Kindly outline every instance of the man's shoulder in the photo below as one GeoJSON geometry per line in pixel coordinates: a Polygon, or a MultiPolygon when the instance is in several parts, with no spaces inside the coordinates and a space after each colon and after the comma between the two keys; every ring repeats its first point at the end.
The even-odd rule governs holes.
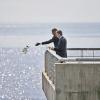
{"type": "Polygon", "coordinates": [[[67,41],[65,37],[63,35],[61,39],[63,41],[67,41]]]}

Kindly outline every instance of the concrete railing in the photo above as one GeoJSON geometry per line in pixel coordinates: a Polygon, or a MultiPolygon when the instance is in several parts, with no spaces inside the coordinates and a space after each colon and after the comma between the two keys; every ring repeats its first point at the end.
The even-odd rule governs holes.
{"type": "Polygon", "coordinates": [[[100,49],[98,48],[99,49],[95,48],[96,49],[90,48],[82,48],[84,49],[80,48],[69,48],[67,49],[73,52],[75,50],[76,51],[80,51],[82,54],[81,53],[79,57],[79,55],[77,56],[78,55],[74,56],[73,57],[71,56],[69,56],[69,53],[67,58],[63,58],[59,56],[56,54],[54,54],[56,53],[51,50],[46,50],[45,55],[45,71],[48,76],[54,85],[55,83],[56,85],[55,76],[55,70],[56,72],[55,67],[55,63],[59,63],[60,61],[60,63],[67,62],[74,62],[79,61],[77,62],[85,61],[89,61],[87,62],[92,61],[92,62],[95,61],[100,61],[100,56],[98,55],[99,56],[95,55],[96,51],[99,51],[100,54],[100,49]],[[93,54],[92,54],[88,56],[84,56],[84,52],[86,52],[87,51],[92,51],[93,54]],[[73,58],[69,58],[71,57],[72,57],[73,58]]]}
{"type": "Polygon", "coordinates": [[[53,52],[49,50],[46,50],[45,55],[45,71],[47,75],[54,85],[55,83],[55,63],[57,63],[60,58],[59,56],[58,56],[53,52]]]}
{"type": "MultiPolygon", "coordinates": [[[[91,57],[91,58],[87,56],[85,57],[83,57],[84,53],[82,56],[73,58],[72,56],[70,59],[69,55],[67,58],[63,58],[57,55],[56,54],[56,53],[50,50],[46,50],[45,55],[45,70],[42,74],[42,87],[46,95],[47,99],[48,100],[100,100],[100,56],[95,57],[95,52],[91,57]]],[[[92,51],[94,52],[96,51],[92,51]]]]}
{"type": "MultiPolygon", "coordinates": [[[[57,99],[54,99],[54,100],[96,100],[100,100],[100,62],[90,63],[92,62],[80,62],[82,63],[74,62],[70,62],[66,63],[62,63],[64,64],[58,63],[55,64],[56,73],[56,77],[55,94],[56,94],[55,97],[57,99]]],[[[46,99],[49,100],[53,100],[51,99],[46,99]]]]}

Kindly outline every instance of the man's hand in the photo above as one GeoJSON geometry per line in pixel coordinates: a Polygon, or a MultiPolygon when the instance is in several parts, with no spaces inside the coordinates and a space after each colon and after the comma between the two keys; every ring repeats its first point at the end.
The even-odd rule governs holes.
{"type": "Polygon", "coordinates": [[[35,46],[39,46],[40,44],[41,43],[36,43],[35,46]]]}

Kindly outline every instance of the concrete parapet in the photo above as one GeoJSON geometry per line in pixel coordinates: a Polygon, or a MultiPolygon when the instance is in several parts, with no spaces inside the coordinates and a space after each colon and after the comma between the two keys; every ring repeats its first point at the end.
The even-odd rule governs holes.
{"type": "Polygon", "coordinates": [[[96,59],[76,59],[78,58],[72,59],[66,59],[60,58],[48,51],[46,51],[45,58],[45,70],[42,74],[42,85],[43,91],[44,91],[47,98],[47,100],[100,100],[100,59],[97,59],[97,62],[96,59]]]}
{"type": "Polygon", "coordinates": [[[56,100],[100,100],[100,63],[93,64],[89,63],[71,63],[73,64],[69,63],[65,63],[67,64],[56,64],[55,68],[56,70],[56,83],[55,87],[56,91],[56,100]]]}
{"type": "Polygon", "coordinates": [[[42,85],[43,91],[44,91],[47,98],[47,100],[56,100],[55,97],[56,99],[55,92],[55,87],[53,83],[52,85],[52,82],[49,78],[45,72],[43,72],[42,75],[42,85]]]}

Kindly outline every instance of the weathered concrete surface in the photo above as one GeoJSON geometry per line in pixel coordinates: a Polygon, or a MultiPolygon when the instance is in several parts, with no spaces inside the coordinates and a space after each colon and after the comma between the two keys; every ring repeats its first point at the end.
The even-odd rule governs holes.
{"type": "Polygon", "coordinates": [[[45,72],[42,73],[42,87],[47,98],[47,100],[100,100],[100,59],[97,60],[93,58],[92,60],[83,58],[79,59],[81,58],[68,59],[70,58],[63,59],[57,56],[51,52],[50,51],[46,51],[45,56],[45,72]],[[62,62],[63,63],[58,63],[58,62],[62,62]],[[63,60],[65,61],[62,61],[63,60]]]}
{"type": "Polygon", "coordinates": [[[54,85],[55,83],[55,66],[54,66],[56,62],[58,62],[59,57],[53,52],[54,53],[50,53],[53,51],[48,51],[48,49],[45,53],[45,71],[50,79],[53,83],[54,85]]]}
{"type": "Polygon", "coordinates": [[[47,100],[100,100],[100,63],[78,63],[74,62],[72,63],[70,62],[65,64],[63,63],[55,64],[56,75],[55,79],[56,77],[56,82],[55,87],[53,83],[52,85],[52,81],[50,81],[49,77],[44,72],[42,75],[43,89],[47,98],[47,100]]]}
{"type": "Polygon", "coordinates": [[[47,76],[45,72],[43,72],[42,75],[42,87],[45,94],[47,98],[47,100],[56,100],[55,97],[56,97],[55,94],[55,87],[52,83],[52,80],[51,82],[48,76],[47,76]]]}
{"type": "Polygon", "coordinates": [[[55,87],[56,91],[56,99],[54,100],[100,100],[100,63],[68,63],[66,64],[56,64],[55,68],[56,72],[56,83],[55,87]]]}

